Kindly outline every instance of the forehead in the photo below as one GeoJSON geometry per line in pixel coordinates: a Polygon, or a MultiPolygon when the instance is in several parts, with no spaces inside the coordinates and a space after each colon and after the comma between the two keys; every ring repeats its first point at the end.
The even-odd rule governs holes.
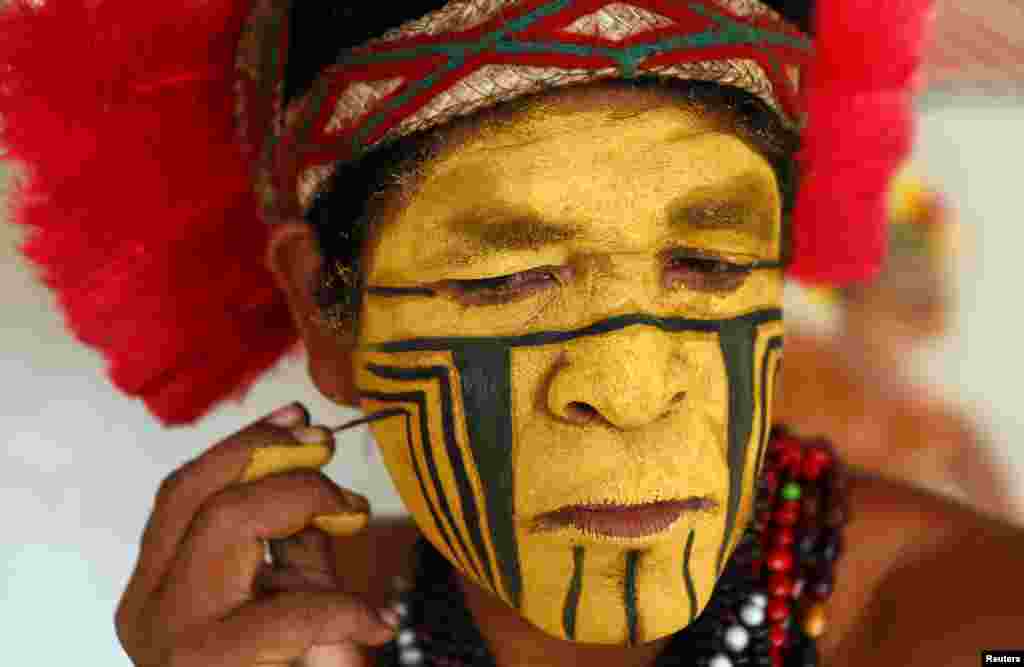
{"type": "Polygon", "coordinates": [[[515,220],[541,220],[565,231],[561,234],[550,232],[547,242],[569,239],[593,242],[605,249],[645,251],[662,240],[668,226],[687,227],[701,238],[712,238],[736,251],[750,251],[755,244],[773,246],[778,244],[778,193],[773,170],[765,158],[721,123],[721,116],[681,102],[677,96],[652,90],[593,89],[548,95],[451,128],[436,156],[423,164],[405,197],[381,219],[379,242],[388,244],[388,250],[373,263],[386,272],[389,265],[421,264],[433,251],[481,236],[481,228],[492,225],[499,236],[515,220]],[[740,229],[727,223],[742,216],[754,221],[740,229]]]}

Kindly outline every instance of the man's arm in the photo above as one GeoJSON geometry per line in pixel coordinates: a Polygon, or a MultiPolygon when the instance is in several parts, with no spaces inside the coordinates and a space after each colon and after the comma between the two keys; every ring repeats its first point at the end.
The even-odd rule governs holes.
{"type": "Polygon", "coordinates": [[[903,527],[905,544],[882,575],[870,598],[832,655],[828,667],[877,665],[977,667],[982,649],[1024,649],[1024,531],[996,519],[984,517],[960,505],[914,492],[888,490],[871,500],[872,520],[880,529],[885,526],[884,503],[893,503],[893,528],[903,527]],[[916,503],[919,507],[907,514],[906,502],[916,503]]]}

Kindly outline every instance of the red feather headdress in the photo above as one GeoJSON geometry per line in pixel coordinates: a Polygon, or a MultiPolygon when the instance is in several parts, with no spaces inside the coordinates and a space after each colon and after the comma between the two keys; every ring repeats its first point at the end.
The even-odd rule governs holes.
{"type": "MultiPolygon", "coordinates": [[[[254,4],[243,0],[143,3],[133,0],[14,0],[0,11],[0,143],[17,166],[12,199],[13,221],[31,228],[23,252],[41,268],[43,281],[56,291],[72,331],[108,358],[110,376],[121,392],[140,397],[166,425],[192,422],[220,400],[239,395],[298,341],[287,307],[263,262],[270,229],[265,225],[267,184],[297,198],[295,176],[310,163],[297,164],[298,148],[273,155],[270,177],[256,169],[258,199],[251,182],[254,168],[268,163],[264,129],[277,127],[272,144],[288,146],[290,125],[274,125],[273,111],[249,113],[239,140],[236,91],[249,85],[236,68],[236,51],[254,4]]],[[[885,197],[888,181],[911,144],[910,96],[929,0],[848,0],[820,3],[817,55],[810,65],[803,99],[783,99],[782,107],[802,106],[811,114],[801,158],[804,171],[794,222],[794,260],[789,273],[805,281],[840,283],[866,279],[880,266],[885,244],[885,197]]],[[[646,0],[642,3],[678,15],[680,3],[646,0]]]]}

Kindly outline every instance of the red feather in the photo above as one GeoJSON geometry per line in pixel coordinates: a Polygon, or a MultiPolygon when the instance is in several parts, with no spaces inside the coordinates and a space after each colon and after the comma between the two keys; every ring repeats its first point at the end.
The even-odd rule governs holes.
{"type": "Polygon", "coordinates": [[[806,101],[809,123],[803,134],[803,147],[800,154],[801,176],[793,222],[793,260],[788,274],[804,282],[837,285],[871,279],[881,267],[887,244],[887,194],[891,179],[910,151],[914,131],[912,101],[931,5],[931,0],[847,0],[817,2],[817,52],[808,76],[806,101]]]}
{"type": "Polygon", "coordinates": [[[250,184],[248,163],[235,138],[233,117],[234,53],[249,2],[224,0],[153,4],[134,0],[50,0],[44,3],[17,0],[0,11],[0,140],[20,177],[12,194],[12,220],[31,229],[23,251],[41,270],[41,278],[57,292],[69,326],[82,341],[98,349],[108,360],[110,378],[120,390],[140,398],[167,425],[194,421],[218,401],[240,394],[298,340],[288,310],[263,262],[269,230],[262,222],[250,184]]]}

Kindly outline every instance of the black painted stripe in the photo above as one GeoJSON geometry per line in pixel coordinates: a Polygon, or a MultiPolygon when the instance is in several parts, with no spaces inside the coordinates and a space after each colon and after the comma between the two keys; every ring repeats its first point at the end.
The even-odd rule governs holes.
{"type": "Polygon", "coordinates": [[[484,498],[491,538],[504,589],[513,607],[519,608],[521,600],[521,571],[514,519],[514,472],[512,452],[513,436],[511,405],[511,350],[489,343],[481,345],[469,346],[454,350],[453,355],[461,380],[462,397],[469,441],[480,477],[484,480],[484,498]]]}
{"type": "Polygon", "coordinates": [[[782,309],[764,309],[733,318],[724,319],[662,318],[647,314],[625,315],[607,319],[576,330],[539,332],[517,336],[501,337],[456,337],[422,338],[367,345],[370,350],[391,353],[415,351],[448,351],[466,347],[485,346],[498,346],[507,348],[546,345],[569,341],[583,337],[610,333],[630,326],[643,325],[653,326],[667,332],[697,331],[713,333],[737,324],[743,324],[754,327],[782,319],[782,309]]]}
{"type": "Polygon", "coordinates": [[[473,572],[478,578],[480,574],[459,531],[442,486],[430,442],[430,436],[425,392],[421,391],[396,393],[386,393],[360,390],[360,396],[385,402],[390,401],[414,402],[419,409],[420,434],[423,445],[423,451],[431,481],[440,506],[440,512],[448,521],[460,550],[453,548],[452,537],[442,523],[433,507],[422,476],[419,470],[411,436],[409,440],[410,453],[416,472],[421,484],[421,489],[446,545],[465,570],[473,572]]]}
{"type": "Polygon", "coordinates": [[[574,640],[576,636],[576,619],[582,586],[582,578],[584,562],[584,547],[577,546],[573,548],[573,571],[563,609],[563,629],[568,640],[574,640]]]}
{"type": "Polygon", "coordinates": [[[640,551],[632,550],[626,554],[626,568],[624,584],[624,601],[629,640],[631,646],[638,644],[637,582],[636,584],[640,551]]]}
{"type": "Polygon", "coordinates": [[[688,537],[684,552],[683,571],[683,575],[686,589],[690,605],[690,624],[696,619],[698,602],[695,587],[690,569],[690,564],[693,545],[695,537],[695,531],[691,530],[688,537]]]}
{"type": "Polygon", "coordinates": [[[768,424],[768,385],[767,381],[769,356],[772,352],[783,348],[783,336],[775,336],[768,340],[765,352],[762,360],[761,387],[761,410],[758,452],[755,461],[754,475],[759,475],[763,461],[764,452],[767,440],[770,433],[770,424],[768,424]]]}
{"type": "MultiPolygon", "coordinates": [[[[456,441],[454,420],[452,391],[448,368],[441,366],[407,368],[367,364],[367,370],[381,378],[392,380],[411,381],[436,380],[439,384],[441,400],[441,409],[444,439],[446,450],[455,478],[464,520],[463,528],[468,530],[478,561],[482,563],[487,581],[493,589],[495,585],[493,573],[481,531],[478,511],[472,487],[466,469],[466,463],[456,441]]],[[[453,529],[460,544],[465,548],[461,530],[453,523],[453,529]]],[[[473,566],[474,571],[479,577],[479,572],[472,558],[467,558],[473,566]]]]}
{"type": "Polygon", "coordinates": [[[729,478],[729,485],[724,534],[719,550],[715,571],[721,573],[727,548],[734,530],[742,492],[744,465],[753,427],[754,407],[754,359],[757,325],[750,320],[734,320],[723,325],[719,340],[726,369],[728,384],[728,433],[727,458],[729,478]]]}
{"type": "Polygon", "coordinates": [[[371,286],[366,288],[367,294],[372,296],[385,297],[429,296],[436,296],[437,291],[427,288],[420,288],[412,287],[408,288],[400,287],[371,286]]]}
{"type": "MultiPolygon", "coordinates": [[[[441,520],[436,508],[428,492],[426,483],[415,452],[414,440],[411,427],[412,414],[403,409],[406,419],[406,431],[410,458],[423,496],[437,531],[442,537],[449,551],[461,564],[462,554],[455,550],[448,532],[441,520]]],[[[423,392],[391,393],[360,391],[360,396],[369,399],[385,402],[413,402],[417,404],[420,417],[421,438],[425,444],[429,442],[429,430],[426,424],[426,415],[425,396],[423,392]]]]}

